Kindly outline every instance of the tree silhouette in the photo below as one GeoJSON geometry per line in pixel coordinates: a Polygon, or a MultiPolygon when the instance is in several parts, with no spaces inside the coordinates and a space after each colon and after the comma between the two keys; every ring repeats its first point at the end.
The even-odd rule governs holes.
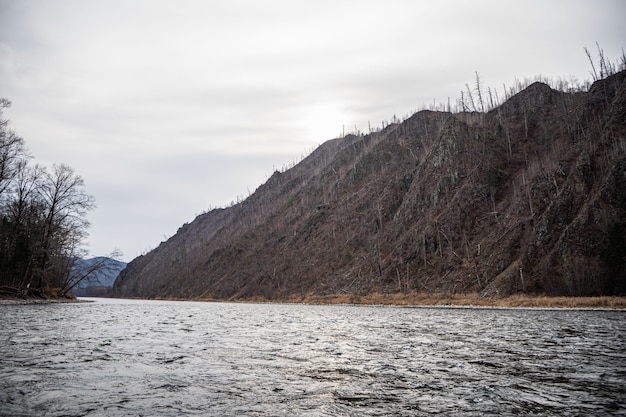
{"type": "Polygon", "coordinates": [[[86,193],[83,179],[68,166],[63,164],[54,165],[49,169],[29,162],[24,140],[8,128],[8,121],[2,118],[2,111],[10,106],[10,101],[0,98],[0,292],[44,295],[55,289],[63,293],[67,291],[71,267],[77,256],[81,255],[81,245],[89,225],[85,215],[95,207],[94,198],[86,193]]]}

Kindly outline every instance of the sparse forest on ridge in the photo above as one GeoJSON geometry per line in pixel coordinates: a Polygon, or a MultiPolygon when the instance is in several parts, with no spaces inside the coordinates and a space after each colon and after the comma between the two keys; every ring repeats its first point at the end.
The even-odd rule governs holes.
{"type": "Polygon", "coordinates": [[[499,297],[514,294],[539,294],[571,296],[626,294],[626,84],[625,59],[615,66],[606,60],[599,48],[600,60],[592,66],[593,83],[582,84],[560,81],[551,87],[544,82],[520,83],[497,96],[496,90],[485,89],[477,74],[475,86],[466,86],[456,110],[447,104],[438,109],[420,111],[381,130],[349,135],[326,142],[298,164],[276,173],[247,198],[230,207],[202,214],[152,251],[133,260],[119,276],[114,287],[115,296],[232,299],[290,299],[312,295],[394,293],[477,293],[484,297],[499,297]]]}

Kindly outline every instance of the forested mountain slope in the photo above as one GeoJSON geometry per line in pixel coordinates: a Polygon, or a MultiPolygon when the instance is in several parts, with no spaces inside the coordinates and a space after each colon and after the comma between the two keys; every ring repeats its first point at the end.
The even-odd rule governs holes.
{"type": "Polygon", "coordinates": [[[585,295],[626,293],[626,73],[622,71],[594,83],[587,92],[560,92],[538,81],[489,112],[448,112],[420,111],[406,120],[367,135],[351,135],[326,142],[296,166],[275,174],[244,201],[229,208],[210,211],[180,228],[176,234],[151,252],[132,261],[114,283],[114,295],[126,297],[195,297],[240,298],[259,296],[270,298],[309,294],[427,291],[480,292],[485,296],[505,295],[518,292],[558,295],[585,295]]]}

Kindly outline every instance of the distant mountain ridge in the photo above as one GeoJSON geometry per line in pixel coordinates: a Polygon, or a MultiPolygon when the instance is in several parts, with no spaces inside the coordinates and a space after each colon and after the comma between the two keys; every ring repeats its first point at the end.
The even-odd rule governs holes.
{"type": "Polygon", "coordinates": [[[484,296],[506,295],[520,292],[559,295],[625,294],[626,288],[626,73],[622,71],[592,85],[588,92],[562,92],[536,82],[489,112],[420,111],[404,121],[366,135],[351,135],[325,142],[299,164],[283,172],[276,172],[245,201],[228,208],[213,210],[182,226],[176,234],[152,251],[131,261],[115,281],[113,294],[122,297],[206,297],[232,299],[256,297],[277,298],[291,295],[420,291],[479,292],[484,296]]]}
{"type": "Polygon", "coordinates": [[[106,257],[96,257],[88,259],[77,259],[72,269],[72,275],[81,278],[85,277],[77,285],[72,288],[71,293],[77,296],[83,296],[104,295],[105,291],[111,289],[120,271],[126,267],[127,263],[106,257]]]}

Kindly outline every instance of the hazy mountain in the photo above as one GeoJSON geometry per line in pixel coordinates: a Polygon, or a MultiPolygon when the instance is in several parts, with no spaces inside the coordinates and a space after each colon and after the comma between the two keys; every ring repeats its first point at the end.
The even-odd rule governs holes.
{"type": "MultiPolygon", "coordinates": [[[[114,294],[129,297],[202,297],[235,298],[262,296],[270,298],[294,294],[360,293],[410,291],[478,291],[487,296],[523,292],[572,295],[620,293],[626,292],[626,110],[625,71],[594,83],[587,92],[562,92],[536,82],[487,112],[421,111],[400,123],[392,123],[380,131],[364,135],[350,135],[324,143],[300,163],[282,172],[277,172],[244,201],[229,208],[213,210],[182,226],[176,234],[151,252],[132,261],[115,282],[114,294]]],[[[485,93],[471,98],[479,110],[491,97],[485,93]]]]}
{"type": "Polygon", "coordinates": [[[126,263],[113,259],[105,257],[95,257],[90,259],[78,259],[75,263],[72,269],[72,275],[80,279],[85,276],[70,292],[77,296],[85,296],[102,295],[111,288],[120,271],[126,267],[126,263]]]}

